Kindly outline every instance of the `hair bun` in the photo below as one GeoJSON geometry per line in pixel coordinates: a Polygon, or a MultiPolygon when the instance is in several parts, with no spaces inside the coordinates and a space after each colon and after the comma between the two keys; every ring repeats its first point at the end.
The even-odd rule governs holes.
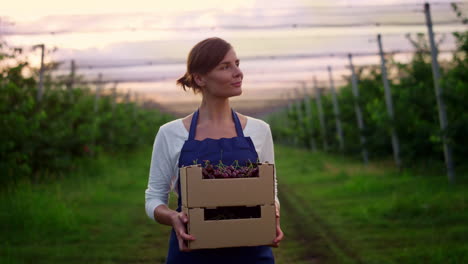
{"type": "Polygon", "coordinates": [[[192,80],[189,80],[190,75],[189,77],[188,73],[186,73],[176,81],[176,83],[177,85],[182,86],[182,87],[186,92],[187,88],[192,88],[191,81],[192,80]]]}

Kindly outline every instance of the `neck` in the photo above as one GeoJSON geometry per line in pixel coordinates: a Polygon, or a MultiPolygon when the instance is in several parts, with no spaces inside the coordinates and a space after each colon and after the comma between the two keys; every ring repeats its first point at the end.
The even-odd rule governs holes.
{"type": "Polygon", "coordinates": [[[224,123],[227,121],[232,122],[232,116],[231,109],[228,98],[206,98],[204,95],[199,109],[200,118],[199,116],[199,122],[207,121],[214,124],[219,124],[224,123]]]}

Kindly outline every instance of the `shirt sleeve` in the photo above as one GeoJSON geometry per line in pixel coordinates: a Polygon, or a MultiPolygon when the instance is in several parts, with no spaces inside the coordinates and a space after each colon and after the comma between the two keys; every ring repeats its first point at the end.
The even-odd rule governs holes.
{"type": "Polygon", "coordinates": [[[162,126],[156,136],[154,141],[150,167],[148,185],[145,194],[145,207],[147,215],[152,219],[155,220],[154,215],[154,211],[156,207],[162,204],[168,204],[168,199],[171,186],[172,165],[170,160],[169,145],[167,141],[167,137],[162,126]]]}
{"type": "Polygon", "coordinates": [[[267,123],[266,125],[264,141],[265,140],[263,145],[262,143],[262,147],[260,155],[260,161],[263,162],[267,162],[275,164],[274,176],[275,186],[275,200],[279,207],[279,202],[277,188],[277,179],[276,174],[277,168],[275,163],[274,146],[271,130],[269,125],[267,123]]]}

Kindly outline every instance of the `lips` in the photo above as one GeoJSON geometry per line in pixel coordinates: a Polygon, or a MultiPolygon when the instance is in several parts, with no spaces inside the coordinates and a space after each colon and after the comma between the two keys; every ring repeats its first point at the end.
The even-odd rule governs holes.
{"type": "Polygon", "coordinates": [[[242,83],[242,81],[237,82],[231,83],[231,85],[236,87],[240,87],[242,83]]]}

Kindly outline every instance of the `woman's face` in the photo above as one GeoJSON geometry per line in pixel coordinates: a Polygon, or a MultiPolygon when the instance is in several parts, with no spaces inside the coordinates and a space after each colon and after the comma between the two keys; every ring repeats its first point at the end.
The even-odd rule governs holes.
{"type": "Polygon", "coordinates": [[[226,54],[222,61],[212,70],[206,74],[200,76],[200,80],[202,81],[202,90],[203,94],[209,95],[217,97],[228,97],[237,96],[242,93],[242,84],[243,74],[239,67],[239,60],[236,55],[235,51],[231,48],[226,54]]]}

